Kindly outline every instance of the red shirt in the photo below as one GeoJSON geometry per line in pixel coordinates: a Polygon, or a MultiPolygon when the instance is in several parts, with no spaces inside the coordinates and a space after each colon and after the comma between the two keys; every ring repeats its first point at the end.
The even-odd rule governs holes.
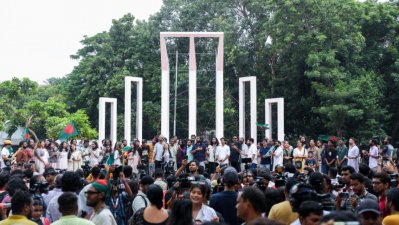
{"type": "Polygon", "coordinates": [[[382,217],[384,217],[388,215],[388,214],[385,209],[386,198],[385,194],[381,194],[381,196],[379,196],[379,204],[382,217]]]}

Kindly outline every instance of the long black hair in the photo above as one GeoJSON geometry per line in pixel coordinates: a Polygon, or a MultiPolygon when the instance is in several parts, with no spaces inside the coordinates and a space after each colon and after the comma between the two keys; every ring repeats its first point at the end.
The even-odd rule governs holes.
{"type": "Polygon", "coordinates": [[[155,205],[158,209],[161,209],[163,205],[163,192],[162,188],[158,185],[154,184],[151,184],[148,189],[147,192],[147,196],[151,204],[155,205]]]}
{"type": "Polygon", "coordinates": [[[175,200],[172,207],[171,216],[169,220],[168,225],[183,225],[192,224],[192,219],[193,221],[192,214],[192,203],[189,199],[185,199],[183,200],[175,200]]]}

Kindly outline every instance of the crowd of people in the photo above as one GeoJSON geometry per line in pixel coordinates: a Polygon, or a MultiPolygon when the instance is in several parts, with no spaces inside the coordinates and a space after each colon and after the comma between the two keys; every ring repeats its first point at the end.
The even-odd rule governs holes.
{"type": "Polygon", "coordinates": [[[207,224],[245,225],[275,224],[299,225],[330,224],[340,221],[344,224],[383,225],[399,224],[399,201],[397,151],[392,145],[389,136],[380,143],[378,139],[371,139],[368,145],[358,145],[353,137],[348,140],[331,138],[326,143],[320,140],[308,140],[301,136],[293,148],[287,140],[283,142],[265,139],[260,143],[254,143],[254,139],[234,136],[229,140],[223,137],[204,140],[194,134],[187,140],[158,136],[150,141],[138,139],[128,144],[126,140],[116,143],[106,140],[99,142],[82,139],[61,142],[48,139],[41,141],[27,140],[14,147],[9,139],[4,141],[1,152],[0,194],[1,224],[52,224],[139,225],[143,224],[178,225],[207,224]]]}

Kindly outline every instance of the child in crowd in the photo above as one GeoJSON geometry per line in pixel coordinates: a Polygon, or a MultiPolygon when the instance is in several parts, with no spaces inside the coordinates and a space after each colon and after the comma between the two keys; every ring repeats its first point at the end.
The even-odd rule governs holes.
{"type": "Polygon", "coordinates": [[[43,214],[43,206],[42,201],[41,201],[38,199],[34,199],[33,204],[32,216],[31,220],[38,224],[39,225],[50,225],[50,222],[48,218],[42,216],[43,214]]]}
{"type": "Polygon", "coordinates": [[[317,165],[317,162],[315,158],[314,159],[314,155],[313,151],[309,151],[308,153],[308,157],[305,162],[305,166],[308,167],[313,168],[311,169],[315,169],[317,165]]]}

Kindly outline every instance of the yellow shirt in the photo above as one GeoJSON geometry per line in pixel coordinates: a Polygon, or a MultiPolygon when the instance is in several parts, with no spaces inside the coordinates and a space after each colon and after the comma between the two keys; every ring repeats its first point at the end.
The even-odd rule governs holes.
{"type": "Polygon", "coordinates": [[[382,222],[383,225],[398,225],[399,223],[399,215],[397,214],[393,215],[391,215],[384,218],[382,222]]]}
{"type": "Polygon", "coordinates": [[[272,207],[269,213],[268,218],[273,220],[277,220],[284,223],[285,224],[289,225],[297,219],[298,219],[298,213],[294,212],[292,212],[292,208],[289,201],[287,200],[272,206],[272,207]]]}
{"type": "Polygon", "coordinates": [[[27,217],[20,215],[11,215],[6,219],[0,222],[0,225],[11,225],[15,224],[22,225],[37,225],[36,223],[28,219],[27,218],[27,217]]]}

